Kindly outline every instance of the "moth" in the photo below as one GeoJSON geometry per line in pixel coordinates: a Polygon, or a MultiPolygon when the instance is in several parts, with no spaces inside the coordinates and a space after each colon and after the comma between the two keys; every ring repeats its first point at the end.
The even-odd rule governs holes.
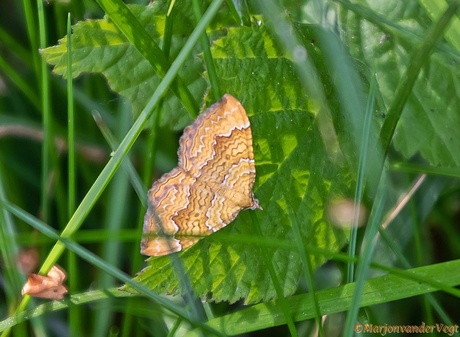
{"type": "Polygon", "coordinates": [[[29,295],[35,297],[56,300],[61,300],[68,291],[63,283],[66,278],[66,274],[63,269],[55,265],[51,269],[46,276],[38,274],[30,274],[26,283],[23,287],[21,293],[23,295],[29,295]]]}
{"type": "Polygon", "coordinates": [[[227,93],[221,100],[210,107],[185,129],[179,141],[178,166],[155,182],[148,193],[148,209],[144,220],[141,253],[150,256],[160,256],[180,251],[194,244],[203,237],[217,231],[232,222],[243,209],[262,209],[253,193],[253,187],[256,175],[253,148],[252,133],[249,120],[245,110],[239,101],[227,93]]]}

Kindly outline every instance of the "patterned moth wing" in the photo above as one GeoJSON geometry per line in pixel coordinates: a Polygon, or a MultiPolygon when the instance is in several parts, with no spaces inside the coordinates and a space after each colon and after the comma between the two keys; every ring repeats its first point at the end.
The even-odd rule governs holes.
{"type": "Polygon", "coordinates": [[[262,209],[252,191],[255,179],[255,169],[251,129],[249,120],[243,107],[237,99],[227,93],[221,100],[213,105],[197,118],[195,122],[186,128],[181,138],[178,153],[178,166],[155,182],[149,192],[149,206],[144,221],[141,253],[150,256],[160,256],[180,251],[192,245],[202,238],[224,227],[234,220],[240,211],[246,209],[262,209]]]}

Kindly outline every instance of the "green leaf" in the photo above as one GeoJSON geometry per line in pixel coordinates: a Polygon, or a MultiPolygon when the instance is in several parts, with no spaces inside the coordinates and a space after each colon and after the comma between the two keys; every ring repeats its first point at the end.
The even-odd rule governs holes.
{"type": "MultiPolygon", "coordinates": [[[[247,304],[276,298],[275,288],[262,255],[259,243],[265,239],[270,240],[267,250],[285,296],[292,294],[297,288],[302,269],[299,253],[295,248],[289,209],[296,215],[301,232],[303,244],[323,248],[336,253],[346,241],[347,232],[329,225],[325,210],[333,199],[351,195],[348,189],[350,179],[346,163],[336,158],[332,159],[325,150],[315,122],[315,110],[310,104],[308,95],[297,80],[290,60],[277,46],[263,25],[230,29],[227,36],[216,41],[211,49],[219,78],[225,90],[239,98],[250,117],[252,127],[257,175],[255,194],[264,210],[242,212],[233,223],[216,233],[203,239],[194,246],[180,253],[180,260],[195,293],[201,296],[208,295],[211,300],[234,302],[243,298],[247,304]],[[265,238],[258,238],[256,228],[258,224],[265,238]]],[[[180,268],[176,270],[169,256],[148,259],[149,266],[135,279],[158,291],[169,293],[183,293],[180,268]]],[[[310,262],[314,268],[325,262],[325,257],[311,256],[310,262]]],[[[306,46],[314,59],[320,63],[318,52],[311,46],[306,46]]],[[[324,69],[324,65],[317,66],[324,69]]]]}
{"type": "MultiPolygon", "coordinates": [[[[420,73],[397,126],[393,142],[394,146],[407,159],[419,154],[433,166],[459,167],[460,163],[460,126],[460,88],[456,85],[460,78],[458,67],[460,52],[451,45],[443,44],[436,49],[420,73]]],[[[430,18],[417,3],[401,1],[389,1],[384,3],[362,2],[364,6],[351,6],[341,1],[344,6],[343,17],[347,16],[343,27],[348,33],[344,37],[354,56],[373,66],[385,104],[388,108],[394,98],[394,94],[409,63],[412,53],[426,35],[426,27],[430,27],[430,18]],[[385,25],[391,19],[391,24],[385,25]]]]}
{"type": "MultiPolygon", "coordinates": [[[[266,301],[277,296],[263,256],[269,256],[285,296],[295,292],[302,270],[299,253],[296,249],[288,249],[274,245],[268,246],[268,254],[262,256],[255,226],[259,225],[263,236],[281,244],[295,242],[289,214],[294,214],[301,231],[302,243],[336,252],[341,249],[347,238],[346,231],[329,225],[325,209],[336,198],[351,197],[348,164],[341,158],[329,155],[323,145],[316,123],[317,109],[296,76],[292,61],[259,22],[251,27],[229,28],[226,36],[214,41],[211,50],[222,90],[236,96],[246,108],[252,124],[257,175],[255,193],[264,209],[252,215],[245,211],[229,226],[180,254],[185,274],[196,294],[203,296],[209,294],[211,300],[234,302],[242,298],[248,303],[266,301]],[[233,236],[233,241],[226,240],[225,236],[233,236]]],[[[150,64],[129,42],[111,21],[104,19],[77,23],[73,28],[73,77],[83,72],[103,73],[113,90],[128,98],[136,112],[142,109],[160,79],[150,64]]],[[[169,256],[149,259],[149,266],[136,279],[158,292],[183,293],[187,287],[183,285],[183,271],[174,267],[169,256]]],[[[147,28],[153,39],[161,45],[165,16],[164,7],[155,6],[129,6],[132,13],[147,28]]],[[[205,70],[196,55],[185,64],[180,76],[197,97],[203,97],[206,84],[202,76],[205,70]]],[[[189,116],[175,97],[170,95],[166,97],[162,122],[178,128],[191,121],[189,116]]],[[[332,86],[319,50],[310,42],[314,39],[309,26],[296,26],[315,65],[324,72],[322,80],[327,88],[332,86]]],[[[180,23],[174,26],[170,56],[174,57],[191,29],[193,16],[185,5],[181,10],[184,15],[180,23]]],[[[54,72],[65,76],[66,37],[57,46],[45,49],[42,54],[49,63],[55,65],[54,72]]],[[[315,268],[325,262],[325,257],[310,257],[311,266],[315,268]]],[[[222,34],[217,24],[210,36],[217,37],[222,34]]],[[[332,92],[328,93],[332,106],[336,100],[332,92]]]]}
{"type": "MultiPolygon", "coordinates": [[[[141,54],[125,37],[111,21],[106,18],[99,20],[90,20],[79,22],[73,26],[72,42],[73,50],[73,77],[78,77],[82,72],[101,73],[106,77],[112,90],[127,98],[132,105],[135,116],[143,109],[161,80],[161,77],[157,74],[152,66],[141,54]]],[[[134,5],[129,7],[131,11],[158,44],[161,45],[165,22],[165,10],[161,2],[146,7],[134,5]]],[[[180,77],[195,97],[202,97],[207,84],[201,76],[204,67],[198,57],[192,56],[186,62],[179,73],[180,77]]],[[[166,113],[162,115],[161,125],[167,124],[178,130],[191,123],[192,119],[175,96],[169,91],[164,100],[164,106],[166,113]]],[[[183,6],[180,15],[182,20],[176,20],[173,31],[170,54],[170,60],[175,58],[194,27],[193,17],[189,6],[183,6]]],[[[42,50],[43,57],[50,64],[54,65],[53,72],[66,77],[67,37],[59,40],[59,45],[42,50]]],[[[163,69],[165,73],[167,69],[163,69]]]]}

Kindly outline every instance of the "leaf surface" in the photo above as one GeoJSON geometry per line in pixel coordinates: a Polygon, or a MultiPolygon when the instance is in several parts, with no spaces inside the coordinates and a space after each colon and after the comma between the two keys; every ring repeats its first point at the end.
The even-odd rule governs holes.
{"type": "MultiPolygon", "coordinates": [[[[458,64],[460,60],[460,51],[448,43],[438,47],[428,59],[417,80],[397,126],[393,140],[394,147],[407,159],[418,154],[433,166],[459,167],[460,163],[460,118],[460,96],[458,64]]],[[[342,14],[343,27],[348,33],[344,38],[354,56],[361,59],[374,69],[385,105],[390,106],[402,77],[406,70],[413,53],[419,45],[436,18],[430,18],[427,11],[417,3],[393,1],[361,1],[359,6],[355,8],[344,6],[342,14]]],[[[446,32],[446,39],[454,32],[446,32]]]]}
{"type": "MultiPolygon", "coordinates": [[[[72,42],[73,54],[72,64],[73,78],[83,73],[100,73],[105,76],[112,90],[127,98],[132,105],[135,117],[143,109],[158,85],[161,79],[152,66],[126,38],[110,20],[106,18],[99,20],[88,20],[80,22],[73,26],[72,42]]],[[[162,44],[165,22],[165,10],[163,2],[156,2],[148,7],[135,5],[129,7],[133,14],[147,30],[158,45],[162,44]]],[[[193,54],[185,63],[179,75],[188,88],[198,100],[203,95],[207,84],[201,76],[203,69],[202,61],[193,54]]],[[[162,114],[161,124],[170,126],[178,130],[191,122],[193,120],[170,90],[164,99],[164,109],[166,113],[162,114]]],[[[186,6],[180,15],[181,19],[175,21],[169,59],[173,60],[180,50],[194,26],[190,9],[186,6]]],[[[67,47],[67,37],[63,37],[57,46],[50,47],[42,50],[42,55],[48,63],[54,66],[53,72],[62,76],[66,77],[67,47]]]]}
{"type": "MultiPolygon", "coordinates": [[[[240,99],[250,118],[253,134],[257,176],[255,194],[264,210],[242,212],[233,223],[209,237],[203,239],[194,246],[179,253],[184,270],[196,294],[203,296],[207,294],[211,300],[234,302],[243,298],[247,304],[264,301],[277,297],[261,249],[266,249],[285,295],[290,295],[296,290],[302,269],[298,251],[291,244],[289,249],[272,246],[262,248],[256,244],[260,240],[254,227],[259,225],[264,239],[286,244],[295,242],[289,212],[295,215],[301,231],[303,244],[326,248],[333,252],[338,251],[346,241],[347,233],[328,224],[325,210],[330,200],[347,194],[350,179],[345,164],[338,161],[332,163],[324,148],[315,121],[315,113],[309,105],[309,98],[295,76],[291,62],[276,45],[264,27],[255,26],[230,29],[227,36],[214,42],[211,50],[222,87],[228,92],[240,99]],[[235,240],[224,240],[229,235],[235,240]],[[240,236],[248,240],[237,240],[240,236]]],[[[168,293],[176,293],[181,289],[180,280],[176,269],[171,267],[171,257],[149,258],[148,265],[136,278],[151,288],[168,293]]],[[[314,268],[325,262],[324,258],[310,257],[314,268]]],[[[312,55],[319,52],[311,48],[312,55]]]]}

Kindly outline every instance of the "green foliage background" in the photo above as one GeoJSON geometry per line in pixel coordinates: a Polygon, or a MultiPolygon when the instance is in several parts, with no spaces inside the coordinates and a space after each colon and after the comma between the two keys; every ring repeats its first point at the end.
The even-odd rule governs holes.
{"type": "MultiPolygon", "coordinates": [[[[216,10],[199,43],[185,44],[194,37],[192,31],[208,18],[201,15],[199,2],[179,1],[124,6],[120,1],[98,1],[106,16],[88,4],[50,4],[59,19],[69,10],[76,18],[70,42],[60,22],[45,22],[59,43],[38,51],[32,30],[28,36],[34,42],[28,52],[18,45],[7,25],[0,31],[3,44],[13,50],[0,65],[12,88],[1,105],[0,122],[6,135],[22,137],[1,139],[2,223],[2,257],[10,290],[4,292],[8,303],[15,303],[23,280],[12,262],[21,246],[35,246],[46,260],[40,271],[45,272],[67,249],[72,252],[58,262],[67,267],[71,295],[84,291],[69,304],[69,330],[78,336],[83,302],[102,301],[103,295],[84,292],[91,283],[101,290],[128,282],[123,291],[110,290],[114,297],[85,330],[99,336],[111,328],[117,303],[125,308],[122,334],[149,332],[132,323],[143,318],[138,305],[154,311],[158,329],[149,333],[160,336],[179,327],[191,335],[201,332],[231,335],[284,324],[289,335],[300,335],[324,314],[350,311],[342,333],[350,335],[362,299],[369,306],[443,289],[458,302],[459,277],[451,276],[452,267],[435,262],[448,261],[456,267],[454,214],[458,214],[458,168],[460,157],[459,75],[458,17],[454,15],[440,32],[430,31],[448,5],[444,2],[388,1],[361,2],[333,1],[324,6],[314,2],[207,2],[200,7],[216,10]],[[257,178],[254,190],[264,211],[245,211],[230,225],[177,255],[149,259],[144,270],[138,244],[148,185],[176,165],[177,133],[226,91],[239,99],[248,113],[253,133],[257,178]],[[367,228],[351,234],[351,245],[364,253],[353,277],[353,256],[345,255],[351,230],[335,226],[329,212],[337,201],[355,199],[371,212],[367,228]],[[388,213],[421,173],[429,173],[416,195],[410,195],[410,207],[377,234],[383,212],[388,213]],[[64,84],[70,70],[74,83],[75,119],[65,113],[64,84]],[[41,233],[49,237],[47,223],[71,240],[53,246],[41,233]],[[445,248],[429,247],[428,234],[435,230],[448,238],[445,248]],[[185,311],[176,303],[164,300],[156,294],[181,294],[188,304],[185,311]],[[151,297],[174,314],[161,313],[144,298],[126,298],[134,293],[151,297]],[[39,65],[44,60],[55,73],[45,85],[39,65]],[[402,274],[402,281],[393,277],[401,272],[394,266],[408,269],[425,264],[432,268],[402,274]],[[388,271],[393,287],[385,288],[385,276],[363,284],[366,277],[379,275],[388,271]],[[77,256],[95,266],[95,276],[80,272],[87,267],[77,256]],[[410,292],[414,280],[428,285],[419,292],[410,292]],[[118,270],[129,267],[131,276],[142,269],[132,282],[118,270]],[[191,304],[196,297],[223,304],[191,304]],[[73,170],[67,161],[67,152],[78,157],[73,170]],[[375,286],[385,295],[378,299],[371,296],[375,286]],[[245,304],[261,303],[248,309],[240,309],[238,300],[245,304]],[[29,65],[21,71],[10,65],[15,62],[29,65]],[[72,49],[71,70],[68,66],[68,42],[72,49]],[[54,147],[55,139],[68,144],[65,148],[54,147]],[[66,185],[75,172],[77,185],[66,185]],[[337,293],[333,287],[352,282],[337,293]],[[28,212],[43,219],[42,223],[28,216],[28,212]],[[85,10],[96,18],[83,19],[85,10]],[[68,137],[72,125],[76,138],[68,137]],[[96,124],[89,112],[97,112],[96,124]],[[82,244],[97,255],[87,254],[82,244]],[[373,105],[365,102],[375,94],[373,105]],[[30,224],[40,231],[30,233],[30,224]],[[419,52],[433,49],[432,55],[419,52]],[[21,148],[31,150],[26,157],[21,148]],[[434,256],[441,251],[446,258],[434,256]],[[45,132],[40,134],[42,120],[45,132]]],[[[438,310],[445,298],[426,297],[419,321],[456,322],[448,307],[438,310]]],[[[366,321],[392,323],[396,316],[372,306],[366,321]]],[[[24,1],[24,13],[34,13],[24,21],[33,28],[35,13],[24,1]]],[[[25,334],[24,324],[15,327],[18,334],[25,334]]],[[[12,325],[5,321],[0,324],[1,331],[12,325]]],[[[327,326],[318,333],[329,335],[327,326]]]]}

